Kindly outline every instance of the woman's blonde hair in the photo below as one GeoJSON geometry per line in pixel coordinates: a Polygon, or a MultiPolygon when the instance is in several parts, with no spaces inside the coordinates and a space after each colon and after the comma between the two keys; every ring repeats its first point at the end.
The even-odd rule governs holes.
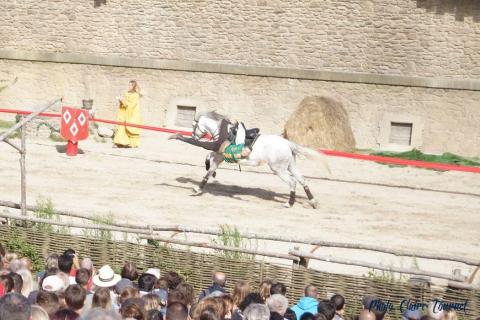
{"type": "Polygon", "coordinates": [[[250,287],[247,281],[238,281],[235,285],[232,296],[234,305],[236,308],[241,303],[250,292],[250,287]]]}
{"type": "Polygon", "coordinates": [[[32,275],[30,271],[25,269],[21,269],[16,272],[16,273],[20,275],[23,281],[22,289],[21,290],[21,294],[26,297],[30,296],[29,295],[33,290],[33,279],[32,275]]]}
{"type": "Polygon", "coordinates": [[[155,294],[150,293],[143,296],[142,299],[143,300],[145,304],[144,307],[146,311],[155,310],[160,310],[161,304],[161,300],[159,296],[155,294]]]}
{"type": "Polygon", "coordinates": [[[49,316],[47,312],[41,307],[37,305],[32,305],[31,308],[31,319],[34,320],[49,320],[49,316]]]}
{"type": "Polygon", "coordinates": [[[271,287],[273,283],[274,282],[268,279],[261,282],[259,289],[259,293],[263,300],[266,301],[266,299],[270,297],[271,293],[270,292],[271,287]]]}

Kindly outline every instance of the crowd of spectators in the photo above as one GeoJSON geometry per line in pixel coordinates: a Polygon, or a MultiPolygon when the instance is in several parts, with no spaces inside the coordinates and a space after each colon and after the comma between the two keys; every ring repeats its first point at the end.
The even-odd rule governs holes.
{"type": "MultiPolygon", "coordinates": [[[[94,320],[136,319],[141,320],[330,320],[354,319],[365,320],[382,320],[387,311],[372,307],[375,297],[365,296],[362,301],[352,301],[346,302],[343,296],[336,294],[330,297],[321,297],[315,285],[306,284],[303,297],[293,302],[287,299],[287,286],[280,282],[267,280],[260,283],[257,290],[252,290],[251,284],[246,281],[236,282],[231,293],[226,288],[227,275],[222,272],[213,272],[212,285],[195,294],[194,288],[177,273],[173,271],[162,274],[159,269],[151,268],[141,272],[134,263],[126,262],[118,275],[109,265],[102,266],[97,270],[90,258],[80,260],[74,250],[69,249],[59,255],[51,254],[46,258],[44,271],[34,274],[31,261],[14,253],[6,252],[0,248],[0,320],[73,320],[77,319],[94,320]],[[345,310],[347,303],[361,303],[363,308],[357,315],[346,315],[345,310]]],[[[455,312],[440,311],[429,308],[427,315],[422,315],[420,310],[407,310],[403,315],[403,320],[453,320],[458,318],[455,312]]]]}

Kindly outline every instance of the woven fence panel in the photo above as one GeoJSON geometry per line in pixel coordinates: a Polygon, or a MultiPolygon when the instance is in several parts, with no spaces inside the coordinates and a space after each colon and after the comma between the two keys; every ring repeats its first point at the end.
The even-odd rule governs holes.
{"type": "Polygon", "coordinates": [[[343,295],[346,300],[346,310],[348,315],[356,315],[361,309],[362,296],[369,294],[390,302],[395,307],[387,315],[386,319],[401,319],[399,307],[402,301],[406,299],[421,303],[428,303],[434,299],[458,303],[468,301],[466,314],[459,313],[459,319],[474,319],[480,315],[480,291],[453,289],[449,288],[435,289],[403,282],[394,282],[357,276],[342,275],[306,269],[293,265],[279,265],[247,258],[239,259],[228,258],[221,254],[211,254],[182,250],[168,246],[145,245],[123,241],[110,241],[84,236],[61,234],[43,234],[28,228],[0,226],[0,242],[4,243],[14,237],[23,239],[35,248],[44,257],[50,253],[61,253],[67,248],[74,248],[81,257],[90,257],[98,268],[105,264],[109,264],[118,272],[126,261],[134,262],[141,271],[151,267],[158,267],[162,272],[176,271],[192,284],[197,292],[210,285],[213,271],[224,271],[227,275],[227,289],[231,291],[238,280],[247,280],[255,290],[263,279],[272,279],[282,282],[288,287],[288,299],[293,305],[303,294],[305,285],[310,283],[318,287],[321,298],[327,298],[336,293],[343,295]]]}

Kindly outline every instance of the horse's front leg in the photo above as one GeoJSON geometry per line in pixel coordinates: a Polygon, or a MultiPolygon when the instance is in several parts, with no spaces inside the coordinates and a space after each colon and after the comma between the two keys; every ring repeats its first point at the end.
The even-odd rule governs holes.
{"type": "Polygon", "coordinates": [[[220,154],[213,152],[212,152],[207,160],[208,162],[208,166],[206,161],[206,163],[207,171],[208,169],[207,173],[202,180],[199,186],[195,186],[193,189],[196,195],[199,195],[203,193],[203,189],[210,177],[214,175],[221,162],[223,161],[223,156],[220,154]]]}

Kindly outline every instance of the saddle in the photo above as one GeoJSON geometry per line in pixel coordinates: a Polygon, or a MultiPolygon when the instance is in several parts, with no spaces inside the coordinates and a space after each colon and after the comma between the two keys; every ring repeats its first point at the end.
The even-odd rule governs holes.
{"type": "MultiPolygon", "coordinates": [[[[254,143],[259,135],[260,129],[258,128],[252,128],[250,129],[246,129],[245,132],[246,133],[245,140],[245,146],[252,148],[254,143]]],[[[232,127],[229,132],[229,140],[231,143],[235,143],[236,138],[238,129],[238,125],[243,125],[243,123],[232,127]]]]}

